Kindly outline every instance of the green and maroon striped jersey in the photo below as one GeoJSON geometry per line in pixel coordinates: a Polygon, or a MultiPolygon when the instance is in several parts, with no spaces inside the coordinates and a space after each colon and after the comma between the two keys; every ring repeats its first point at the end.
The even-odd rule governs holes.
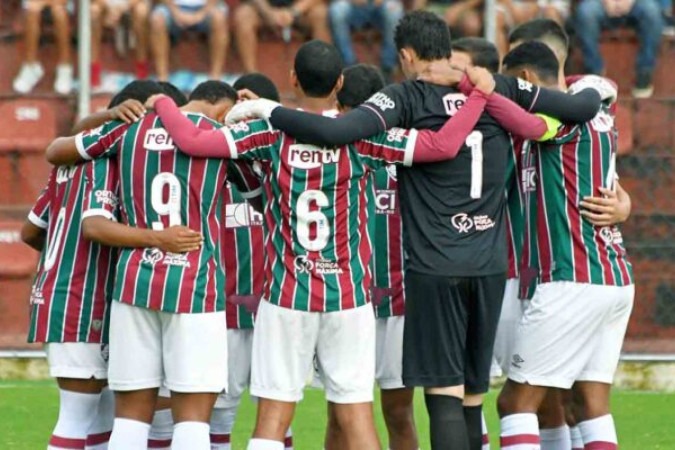
{"type": "Polygon", "coordinates": [[[508,257],[508,262],[507,279],[519,278],[519,267],[522,250],[524,227],[524,207],[523,196],[521,188],[521,174],[520,165],[522,146],[522,140],[517,138],[511,137],[511,150],[508,156],[506,170],[506,188],[505,192],[506,198],[506,230],[508,257]]]}
{"type": "Polygon", "coordinates": [[[366,304],[371,283],[370,262],[372,248],[368,232],[369,172],[391,163],[411,164],[417,133],[413,130],[393,129],[386,133],[344,147],[323,149],[315,146],[302,144],[272,128],[267,121],[257,120],[222,129],[235,157],[254,161],[263,175],[266,234],[265,298],[275,305],[304,311],[329,312],[353,308],[366,304]]]}
{"type": "MultiPolygon", "coordinates": [[[[134,227],[159,230],[169,226],[182,225],[201,233],[205,239],[200,250],[181,254],[165,253],[156,248],[125,248],[121,250],[117,267],[113,300],[141,307],[173,313],[202,313],[225,310],[225,276],[221,266],[220,246],[222,199],[228,167],[227,161],[220,159],[192,158],[179,151],[154,112],[126,128],[117,122],[111,122],[97,129],[77,135],[78,150],[83,157],[116,156],[120,183],[120,214],[122,222],[134,227]]],[[[219,125],[201,114],[188,113],[187,117],[200,128],[211,129],[219,125]]],[[[243,184],[251,180],[238,180],[243,184]]]]}
{"type": "Polygon", "coordinates": [[[536,189],[536,228],[539,276],[539,282],[562,281],[610,285],[627,285],[633,283],[632,267],[628,260],[619,227],[595,227],[580,214],[579,204],[585,196],[600,195],[599,187],[614,188],[616,175],[615,169],[617,142],[614,119],[604,107],[594,119],[584,124],[563,126],[554,140],[537,144],[536,189]]]}
{"type": "Polygon", "coordinates": [[[264,246],[263,215],[253,209],[236,187],[229,183],[225,192],[224,209],[222,252],[226,277],[226,316],[228,329],[241,329],[252,328],[254,324],[254,318],[264,287],[264,246]]]}
{"type": "Polygon", "coordinates": [[[47,231],[46,245],[42,252],[30,299],[31,307],[30,328],[28,336],[28,342],[72,342],[107,343],[108,305],[112,292],[115,251],[86,240],[81,233],[81,218],[88,194],[88,175],[93,169],[91,164],[77,166],[53,168],[48,183],[29,216],[31,222],[47,231]]]}
{"type": "Polygon", "coordinates": [[[397,174],[395,165],[389,165],[384,168],[378,170],[373,173],[374,196],[374,204],[373,255],[371,261],[373,273],[373,285],[377,288],[386,289],[385,295],[374,297],[373,301],[376,317],[381,318],[404,315],[405,309],[403,261],[402,226],[398,198],[397,174]]]}

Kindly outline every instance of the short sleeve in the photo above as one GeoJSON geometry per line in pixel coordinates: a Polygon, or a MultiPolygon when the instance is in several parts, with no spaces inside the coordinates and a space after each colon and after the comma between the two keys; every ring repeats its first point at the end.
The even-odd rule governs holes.
{"type": "Polygon", "coordinates": [[[28,220],[34,225],[42,229],[47,229],[49,221],[49,213],[52,194],[52,179],[54,175],[54,169],[51,174],[46,185],[40,193],[28,216],[28,220]]]}
{"type": "Polygon", "coordinates": [[[117,160],[114,158],[99,158],[87,164],[85,172],[86,179],[85,190],[85,204],[82,218],[97,216],[101,216],[114,221],[118,221],[119,217],[119,179],[117,167],[117,160]]]}
{"type": "Polygon", "coordinates": [[[407,103],[405,100],[405,91],[402,84],[392,84],[384,88],[372,96],[358,108],[371,111],[378,117],[382,124],[384,130],[395,127],[405,126],[406,111],[407,103]]]}
{"type": "Polygon", "coordinates": [[[366,165],[374,169],[380,168],[390,164],[402,164],[406,166],[412,165],[414,150],[418,132],[414,129],[409,130],[400,128],[391,128],[388,131],[358,142],[355,144],[359,154],[363,159],[366,165]]]}
{"type": "Polygon", "coordinates": [[[84,160],[91,160],[106,155],[110,155],[116,153],[117,149],[117,144],[120,139],[129,126],[123,122],[114,120],[106,123],[100,127],[82,132],[76,135],[76,144],[78,152],[84,160]]]}
{"type": "Polygon", "coordinates": [[[232,159],[259,160],[270,160],[272,148],[277,142],[280,137],[280,132],[274,129],[268,121],[264,120],[249,121],[241,122],[234,125],[222,128],[224,134],[231,152],[232,159]]]}

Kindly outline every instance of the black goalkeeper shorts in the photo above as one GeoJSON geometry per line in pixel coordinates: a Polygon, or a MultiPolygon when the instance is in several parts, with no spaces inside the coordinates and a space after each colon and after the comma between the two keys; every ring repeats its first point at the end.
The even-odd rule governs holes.
{"type": "Polygon", "coordinates": [[[480,394],[488,391],[494,341],[504,293],[506,275],[475,277],[443,277],[416,273],[407,271],[405,275],[405,290],[406,300],[403,356],[403,380],[406,387],[445,387],[463,385],[467,394],[480,394]]]}

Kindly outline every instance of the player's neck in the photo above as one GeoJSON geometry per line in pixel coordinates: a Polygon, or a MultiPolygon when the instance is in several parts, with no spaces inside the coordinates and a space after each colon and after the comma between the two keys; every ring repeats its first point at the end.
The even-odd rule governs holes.
{"type": "Polygon", "coordinates": [[[326,111],[335,109],[336,104],[335,100],[332,96],[319,98],[320,97],[313,97],[301,96],[298,103],[298,107],[305,111],[316,113],[322,113],[326,111]]]}
{"type": "Polygon", "coordinates": [[[186,104],[179,109],[182,111],[188,113],[193,113],[202,114],[206,115],[208,111],[206,111],[206,106],[208,106],[208,103],[201,101],[191,101],[186,104]]]}

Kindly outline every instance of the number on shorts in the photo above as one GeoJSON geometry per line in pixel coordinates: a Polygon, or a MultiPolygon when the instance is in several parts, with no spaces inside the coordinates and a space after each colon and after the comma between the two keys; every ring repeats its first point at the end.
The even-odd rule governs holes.
{"type": "Polygon", "coordinates": [[[44,266],[44,270],[50,270],[54,266],[62,242],[66,213],[65,207],[60,209],[56,222],[53,235],[49,241],[44,266]]]}
{"type": "MultiPolygon", "coordinates": [[[[169,226],[174,226],[181,225],[181,188],[179,180],[173,173],[163,172],[155,176],[151,185],[151,202],[153,210],[160,216],[169,216],[169,226]],[[164,189],[167,185],[169,191],[167,200],[164,202],[164,189]]],[[[164,225],[160,220],[152,223],[153,230],[159,231],[164,229],[164,225]]]]}
{"type": "Polygon", "coordinates": [[[470,197],[473,199],[479,199],[482,195],[483,171],[483,134],[479,131],[474,131],[469,134],[466,140],[466,144],[471,150],[471,156],[472,160],[471,167],[471,176],[470,197]]]}
{"type": "Polygon", "coordinates": [[[329,202],[327,196],[322,191],[316,190],[307,190],[300,195],[297,202],[296,212],[298,220],[296,230],[299,242],[307,251],[319,251],[326,247],[330,234],[330,229],[327,218],[320,210],[310,211],[310,203],[314,203],[320,208],[328,206],[329,202]],[[310,224],[316,223],[316,236],[310,239],[309,232],[310,224]]]}

